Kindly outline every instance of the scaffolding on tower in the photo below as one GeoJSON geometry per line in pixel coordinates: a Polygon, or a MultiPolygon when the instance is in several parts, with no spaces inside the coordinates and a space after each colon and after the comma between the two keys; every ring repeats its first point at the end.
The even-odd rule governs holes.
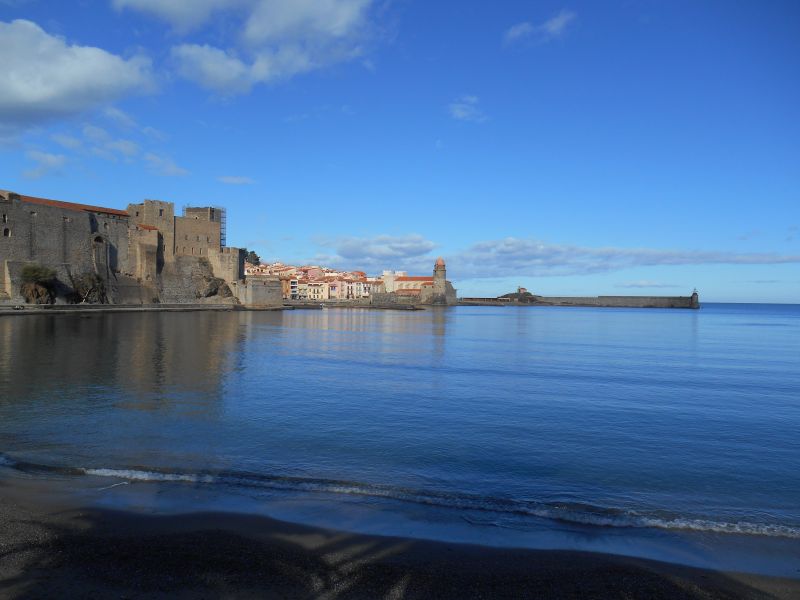
{"type": "Polygon", "coordinates": [[[222,247],[226,247],[226,227],[227,223],[226,214],[226,209],[222,207],[214,207],[214,208],[218,215],[218,219],[220,224],[220,244],[222,247]]]}

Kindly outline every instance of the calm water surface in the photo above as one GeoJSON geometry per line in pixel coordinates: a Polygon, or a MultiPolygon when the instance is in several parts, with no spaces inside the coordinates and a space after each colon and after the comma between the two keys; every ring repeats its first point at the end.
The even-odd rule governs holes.
{"type": "Polygon", "coordinates": [[[535,520],[613,528],[735,533],[798,542],[800,527],[800,305],[707,305],[699,311],[630,309],[474,307],[407,312],[334,309],[318,311],[138,314],[0,317],[0,463],[32,472],[109,477],[132,482],[183,482],[252,497],[325,497],[328,502],[395,503],[393,510],[445,510],[462,514],[464,522],[522,530],[535,520]]]}

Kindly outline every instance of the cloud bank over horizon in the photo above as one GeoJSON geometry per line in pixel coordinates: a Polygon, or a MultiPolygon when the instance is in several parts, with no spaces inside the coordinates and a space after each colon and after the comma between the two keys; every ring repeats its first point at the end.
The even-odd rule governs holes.
{"type": "MultiPolygon", "coordinates": [[[[464,250],[445,256],[449,271],[460,279],[478,279],[514,276],[527,276],[531,277],[589,275],[642,267],[725,264],[732,265],[755,265],[800,264],[800,256],[774,253],[745,253],[725,251],[606,247],[589,247],[565,244],[555,244],[533,239],[508,238],[477,242],[464,250]]],[[[317,240],[318,245],[332,249],[333,253],[323,253],[309,259],[330,267],[379,271],[389,269],[428,272],[436,258],[432,252],[439,245],[421,235],[411,234],[406,236],[378,236],[371,238],[350,237],[333,240],[317,240]]],[[[671,287],[675,285],[644,280],[617,285],[620,287],[641,288],[671,287]]]]}

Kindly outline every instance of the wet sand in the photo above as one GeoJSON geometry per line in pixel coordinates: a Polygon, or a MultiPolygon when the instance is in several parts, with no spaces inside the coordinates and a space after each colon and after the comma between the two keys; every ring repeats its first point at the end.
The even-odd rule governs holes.
{"type": "Polygon", "coordinates": [[[586,598],[667,599],[800,598],[800,580],[715,572],[647,560],[581,552],[507,549],[354,534],[292,524],[258,516],[218,513],[163,516],[61,505],[23,496],[12,480],[0,481],[0,598],[489,598],[586,598]]]}

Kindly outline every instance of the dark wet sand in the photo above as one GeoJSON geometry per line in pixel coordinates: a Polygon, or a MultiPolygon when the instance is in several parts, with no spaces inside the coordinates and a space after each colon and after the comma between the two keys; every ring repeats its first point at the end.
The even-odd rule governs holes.
{"type": "Polygon", "coordinates": [[[720,598],[800,598],[800,581],[738,574],[726,574],[645,560],[579,552],[505,549],[353,534],[296,525],[258,516],[217,513],[198,513],[179,516],[152,516],[90,508],[84,509],[39,503],[22,498],[7,481],[0,484],[0,598],[541,598],[711,599],[720,598]]]}

